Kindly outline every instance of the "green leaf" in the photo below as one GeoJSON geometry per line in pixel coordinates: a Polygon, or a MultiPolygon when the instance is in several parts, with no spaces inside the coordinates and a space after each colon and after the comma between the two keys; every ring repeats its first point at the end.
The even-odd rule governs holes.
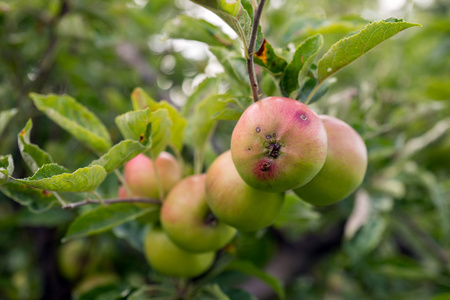
{"type": "Polygon", "coordinates": [[[22,157],[32,172],[36,172],[42,165],[54,163],[50,155],[38,146],[30,142],[30,135],[33,124],[31,119],[29,119],[25,127],[21,131],[18,135],[18,143],[19,147],[22,157]]]}
{"type": "Polygon", "coordinates": [[[254,55],[254,59],[255,63],[266,68],[270,72],[275,75],[281,74],[285,70],[287,63],[285,59],[277,55],[274,50],[271,44],[268,43],[265,39],[258,51],[254,55]]]}
{"type": "Polygon", "coordinates": [[[235,260],[229,265],[227,269],[234,270],[241,272],[248,275],[256,277],[261,280],[268,284],[277,294],[279,299],[285,299],[285,294],[282,283],[281,284],[280,280],[270,275],[258,268],[249,261],[235,260]]]}
{"type": "Polygon", "coordinates": [[[307,74],[310,69],[310,67],[323,44],[323,37],[320,35],[316,35],[309,38],[299,46],[295,52],[292,60],[287,66],[281,78],[280,83],[280,89],[285,97],[293,98],[291,93],[297,92],[302,86],[307,74]]]}
{"type": "Polygon", "coordinates": [[[128,161],[137,155],[149,149],[137,141],[131,140],[124,140],[117,144],[112,147],[108,152],[98,159],[92,162],[89,166],[98,165],[103,167],[107,173],[109,173],[122,166],[128,161]]]}
{"type": "Polygon", "coordinates": [[[168,109],[159,109],[151,113],[151,122],[153,130],[152,131],[152,141],[151,154],[153,159],[156,159],[160,152],[161,152],[166,148],[169,143],[171,139],[171,131],[172,123],[170,119],[168,109]]]}
{"type": "Polygon", "coordinates": [[[138,141],[147,146],[150,146],[152,142],[151,137],[152,130],[151,123],[151,112],[149,108],[146,109],[128,112],[124,114],[120,115],[115,118],[115,122],[119,129],[121,133],[126,139],[138,141]]]}
{"type": "Polygon", "coordinates": [[[135,219],[153,211],[157,214],[159,207],[158,205],[150,206],[144,209],[135,205],[127,203],[120,203],[116,204],[112,204],[107,206],[100,206],[76,218],[69,228],[66,234],[62,240],[62,243],[72,239],[98,234],[106,231],[116,226],[135,219]]]}
{"type": "Polygon", "coordinates": [[[11,176],[14,171],[14,164],[13,160],[12,155],[8,154],[10,155],[0,156],[0,186],[1,186],[6,182],[8,181],[8,177],[11,176]]]}
{"type": "Polygon", "coordinates": [[[96,188],[105,178],[107,174],[105,170],[102,166],[97,165],[81,168],[72,173],[67,173],[67,170],[63,167],[56,164],[47,164],[38,169],[32,177],[21,179],[15,179],[16,181],[38,189],[62,192],[90,192],[96,189],[96,188]]]}
{"type": "Polygon", "coordinates": [[[53,94],[45,95],[40,95],[35,93],[31,93],[30,96],[39,110],[47,115],[52,120],[79,140],[85,144],[97,154],[105,153],[111,146],[111,140],[108,131],[102,122],[91,112],[84,106],[68,95],[57,95],[53,94]]]}
{"type": "Polygon", "coordinates": [[[152,99],[143,89],[139,88],[135,88],[132,93],[131,98],[133,103],[133,107],[139,107],[144,108],[148,106],[152,112],[156,111],[159,109],[166,109],[168,112],[168,116],[172,124],[171,129],[170,127],[171,133],[170,144],[179,151],[181,151],[184,132],[187,123],[186,119],[181,116],[180,112],[172,105],[164,100],[159,102],[152,99]]]}
{"type": "Polygon", "coordinates": [[[220,28],[204,20],[202,20],[192,17],[184,15],[181,15],[176,18],[170,21],[166,24],[164,28],[166,32],[171,38],[178,39],[196,40],[197,41],[203,42],[211,46],[225,46],[230,47],[233,45],[233,41],[227,35],[222,32],[220,28]]]}
{"type": "Polygon", "coordinates": [[[18,111],[17,107],[12,109],[0,111],[0,135],[1,135],[9,122],[17,113],[18,111]]]}
{"type": "Polygon", "coordinates": [[[4,195],[22,205],[27,207],[30,211],[35,212],[42,212],[47,210],[51,208],[58,200],[53,194],[53,193],[46,190],[42,190],[38,189],[13,181],[9,181],[2,186],[0,190],[4,195]]]}
{"type": "Polygon", "coordinates": [[[227,106],[218,112],[211,117],[215,120],[238,120],[247,107],[252,103],[248,101],[246,103],[245,98],[226,98],[223,100],[218,100],[224,102],[227,106]]]}
{"type": "Polygon", "coordinates": [[[341,69],[357,59],[373,48],[394,35],[408,28],[415,26],[422,26],[419,24],[405,22],[400,19],[388,19],[377,22],[374,22],[367,25],[358,33],[343,39],[334,44],[322,58],[318,61],[318,80],[320,85],[326,79],[341,69]]]}

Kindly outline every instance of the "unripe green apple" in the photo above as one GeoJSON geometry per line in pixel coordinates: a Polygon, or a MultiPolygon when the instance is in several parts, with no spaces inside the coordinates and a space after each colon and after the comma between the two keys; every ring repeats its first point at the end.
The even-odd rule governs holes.
{"type": "Polygon", "coordinates": [[[152,268],[162,274],[173,277],[188,278],[197,276],[203,273],[209,269],[213,263],[215,258],[215,251],[197,254],[184,251],[175,244],[172,241],[162,229],[152,228],[146,233],[144,244],[145,255],[152,268]]]}
{"type": "Polygon", "coordinates": [[[205,174],[188,176],[178,183],[168,194],[162,206],[161,211],[160,218],[162,226],[168,235],[178,246],[187,251],[194,252],[205,252],[218,250],[230,242],[236,233],[236,229],[215,218],[207,204],[205,192],[205,174]]]}
{"type": "Polygon", "coordinates": [[[209,206],[218,219],[244,232],[254,231],[268,226],[272,223],[282,207],[284,200],[284,193],[272,193],[263,191],[253,188],[244,182],[238,173],[231,157],[231,152],[227,151],[219,156],[212,164],[208,170],[206,177],[206,198],[209,206]]]}
{"type": "Polygon", "coordinates": [[[159,197],[158,186],[153,164],[155,163],[156,169],[160,178],[164,196],[168,193],[176,183],[182,179],[182,171],[176,159],[169,152],[161,152],[154,163],[150,158],[143,154],[138,155],[126,163],[124,167],[124,174],[125,180],[133,196],[145,197],[158,199],[159,197]]]}
{"type": "Polygon", "coordinates": [[[305,105],[298,101],[292,99],[280,97],[271,97],[260,100],[251,105],[245,110],[234,129],[231,140],[231,150],[232,158],[239,174],[247,184],[257,189],[272,192],[281,192],[304,185],[314,177],[321,169],[325,161],[327,150],[327,141],[325,129],[318,116],[305,105]]]}
{"type": "Polygon", "coordinates": [[[367,150],[364,142],[358,133],[350,126],[344,122],[331,116],[321,115],[320,117],[326,129],[328,142],[328,146],[327,157],[324,165],[320,172],[308,183],[300,188],[294,189],[294,192],[304,200],[315,205],[328,205],[339,201],[345,198],[353,192],[360,185],[364,178],[367,167],[367,150]]]}

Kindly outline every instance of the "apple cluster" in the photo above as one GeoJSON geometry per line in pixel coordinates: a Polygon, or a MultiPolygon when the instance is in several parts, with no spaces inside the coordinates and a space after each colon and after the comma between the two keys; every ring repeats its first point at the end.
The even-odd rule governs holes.
{"type": "Polygon", "coordinates": [[[304,200],[314,205],[328,205],[343,199],[352,193],[363,181],[367,165],[367,151],[363,141],[356,131],[343,121],[329,116],[318,116],[305,105],[298,101],[280,97],[269,97],[253,104],[243,113],[232,134],[231,149],[217,157],[205,174],[193,175],[183,178],[181,169],[175,158],[167,152],[162,152],[154,162],[142,153],[128,162],[123,169],[128,191],[122,186],[119,190],[119,197],[137,196],[163,199],[160,214],[160,224],[148,230],[144,243],[146,257],[150,265],[157,271],[168,276],[189,278],[197,276],[209,269],[215,258],[216,252],[231,242],[237,231],[249,232],[270,226],[283,206],[285,191],[292,190],[304,200]]]}

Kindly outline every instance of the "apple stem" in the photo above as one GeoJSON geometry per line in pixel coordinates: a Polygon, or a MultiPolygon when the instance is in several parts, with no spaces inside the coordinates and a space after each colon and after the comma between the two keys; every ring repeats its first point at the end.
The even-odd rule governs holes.
{"type": "Polygon", "coordinates": [[[74,208],[90,204],[100,204],[103,202],[104,205],[119,203],[144,203],[157,204],[161,204],[161,201],[157,200],[158,199],[146,198],[130,198],[128,199],[103,199],[102,202],[99,200],[88,199],[81,201],[67,204],[62,206],[63,209],[74,209],[74,208]]]}
{"type": "Polygon", "coordinates": [[[253,101],[256,102],[258,101],[258,85],[255,74],[255,70],[253,56],[254,58],[255,47],[257,36],[260,21],[262,13],[266,0],[261,0],[254,14],[251,35],[249,45],[247,52],[247,66],[250,84],[251,89],[252,93],[253,101]]]}

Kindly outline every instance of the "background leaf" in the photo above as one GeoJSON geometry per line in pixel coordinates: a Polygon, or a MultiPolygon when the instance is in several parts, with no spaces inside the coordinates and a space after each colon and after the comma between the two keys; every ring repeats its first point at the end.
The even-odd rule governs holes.
{"type": "Polygon", "coordinates": [[[281,78],[280,83],[280,89],[284,96],[289,98],[293,98],[291,94],[298,91],[302,86],[311,65],[322,46],[323,42],[323,37],[320,35],[316,35],[309,38],[298,47],[295,52],[292,60],[287,66],[281,78]]]}
{"type": "Polygon", "coordinates": [[[58,200],[53,194],[53,193],[46,190],[42,190],[31,187],[14,181],[10,181],[1,186],[0,190],[4,195],[22,205],[26,207],[31,211],[37,213],[45,211],[51,208],[58,200]]]}
{"type": "Polygon", "coordinates": [[[0,111],[0,136],[1,136],[7,125],[12,118],[17,114],[18,110],[17,108],[12,108],[12,109],[0,111]]]}
{"type": "Polygon", "coordinates": [[[101,206],[82,215],[75,219],[67,231],[62,241],[64,242],[76,238],[98,234],[106,231],[116,226],[135,219],[148,213],[153,212],[158,213],[159,209],[159,205],[152,205],[144,209],[135,205],[127,203],[119,203],[117,204],[113,204],[106,206],[101,206]]]}
{"type": "Polygon", "coordinates": [[[56,123],[90,148],[97,154],[105,153],[111,146],[111,142],[109,134],[106,128],[96,116],[84,106],[68,95],[58,95],[52,94],[46,95],[40,95],[35,93],[31,93],[30,96],[37,108],[45,114],[56,123]]]}

